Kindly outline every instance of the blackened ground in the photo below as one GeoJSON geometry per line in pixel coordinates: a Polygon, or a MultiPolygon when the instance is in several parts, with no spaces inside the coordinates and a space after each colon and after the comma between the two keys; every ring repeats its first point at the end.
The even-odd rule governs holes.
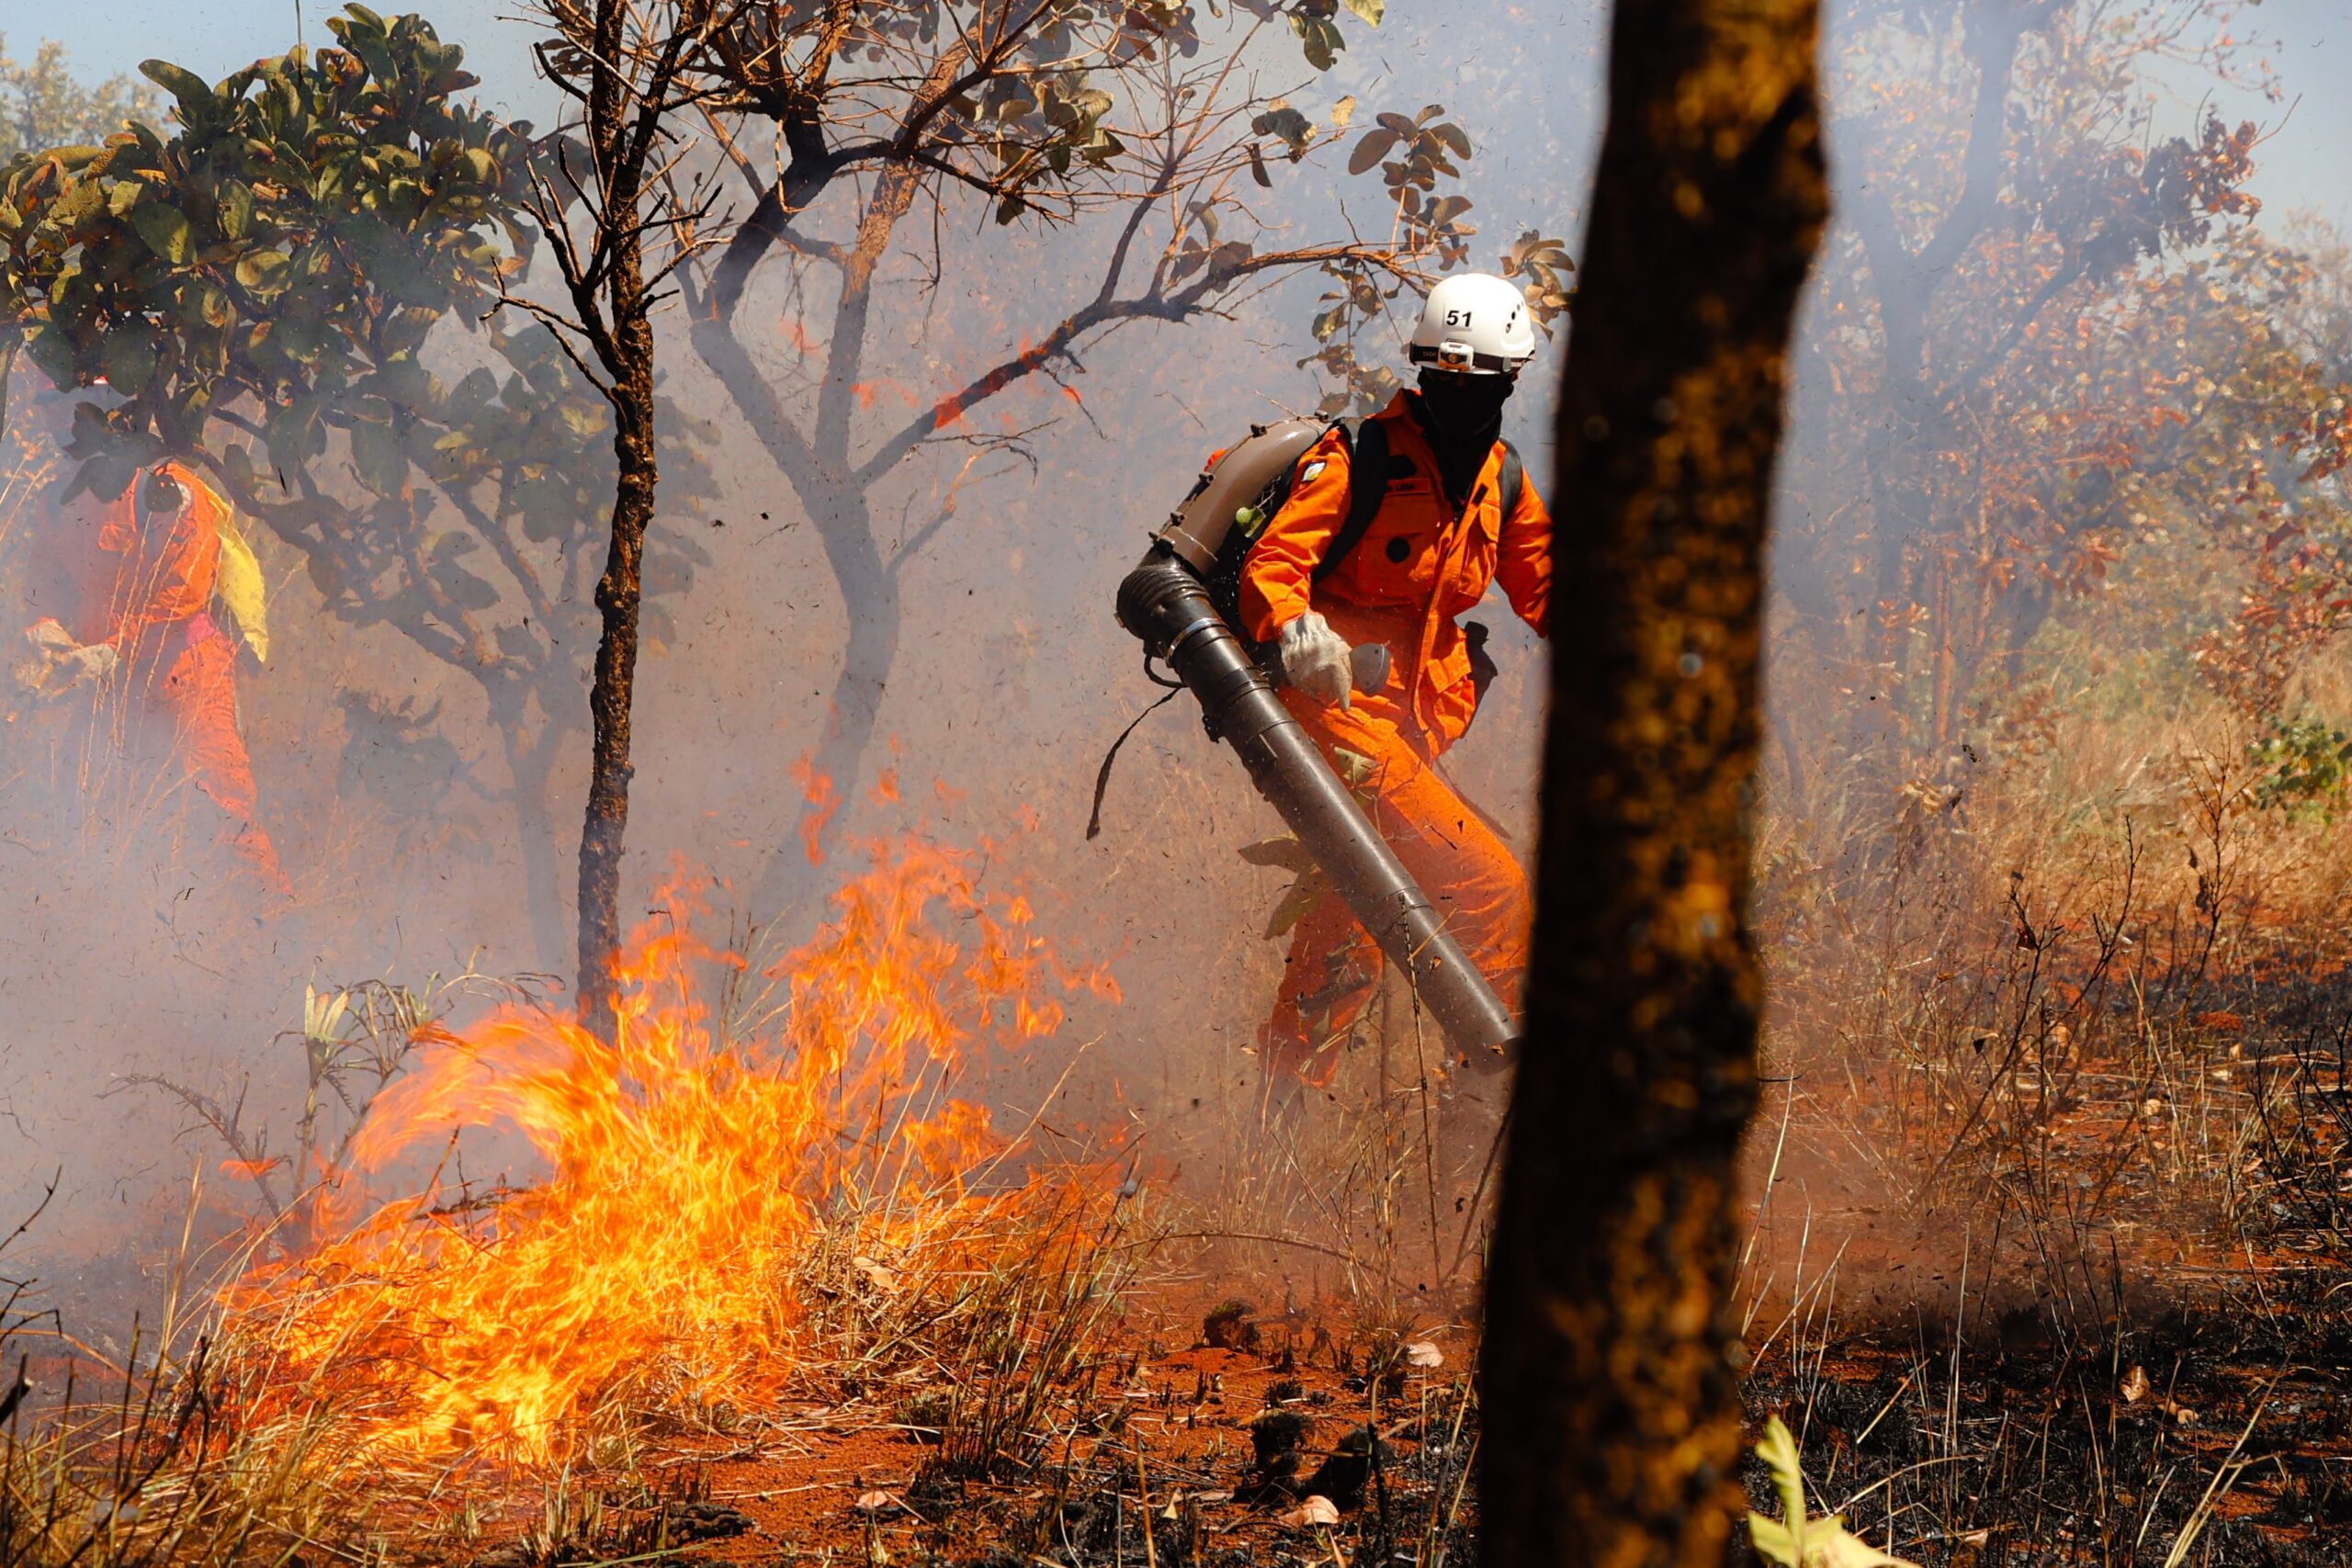
{"type": "MultiPolygon", "coordinates": [[[[2352,1294],[2341,1268],[2286,1267],[2254,1271],[2164,1308],[2135,1308],[2130,1296],[2090,1336],[2075,1337],[2057,1312],[2014,1308],[1955,1348],[1949,1320],[1839,1334],[1833,1341],[1776,1349],[1752,1371],[1747,1392],[1753,1416],[1781,1414],[1799,1438],[1817,1512],[1842,1510],[1858,1535],[1928,1568],[2097,1564],[2103,1568],[2161,1568],[2169,1562],[2255,1568],[2339,1568],[2352,1560],[2352,1294]]],[[[1762,1466],[1750,1465],[1749,1490],[1758,1508],[1770,1508],[1762,1466]]]]}

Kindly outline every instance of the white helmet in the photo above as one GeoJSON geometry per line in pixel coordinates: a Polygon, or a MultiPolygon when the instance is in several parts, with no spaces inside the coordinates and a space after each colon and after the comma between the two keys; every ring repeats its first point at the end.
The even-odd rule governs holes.
{"type": "Polygon", "coordinates": [[[1471,273],[1442,278],[1430,293],[1408,345],[1408,357],[1413,364],[1476,374],[1516,374],[1535,352],[1535,329],[1520,287],[1491,274],[1471,273]]]}

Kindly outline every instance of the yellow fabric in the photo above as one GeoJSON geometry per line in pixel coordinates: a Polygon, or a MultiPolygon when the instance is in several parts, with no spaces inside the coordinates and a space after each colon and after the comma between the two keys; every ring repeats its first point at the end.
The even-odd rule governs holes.
{"type": "Polygon", "coordinates": [[[220,550],[215,592],[258,661],[266,663],[268,654],[266,581],[258,559],[238,529],[232,513],[222,504],[219,527],[220,550]]]}

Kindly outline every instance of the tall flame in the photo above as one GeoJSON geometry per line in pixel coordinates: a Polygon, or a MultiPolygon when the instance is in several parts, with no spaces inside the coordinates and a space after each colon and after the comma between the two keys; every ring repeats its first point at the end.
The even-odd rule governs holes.
{"type": "Polygon", "coordinates": [[[545,1461],[574,1452],[596,1411],[668,1404],[751,1406],[775,1394],[810,1358],[824,1297],[980,1266],[1012,1218],[1055,1212],[1046,1179],[1016,1173],[1021,1148],[948,1088],[977,1048],[1051,1033],[1072,987],[1111,991],[1107,976],[1066,972],[1047,953],[1023,900],[983,897],[967,857],[913,841],[877,852],[874,868],[840,893],[832,924],[757,982],[744,961],[697,942],[682,897],[631,941],[611,1042],[546,1012],[512,1008],[426,1048],[421,1066],[380,1096],[354,1145],[356,1167],[379,1172],[419,1145],[500,1123],[520,1131],[546,1167],[545,1179],[494,1203],[454,1201],[440,1171],[420,1195],[389,1203],[316,1254],[254,1273],[232,1294],[231,1325],[270,1344],[278,1391],[310,1400],[324,1391],[363,1413],[368,1442],[418,1455],[468,1451],[506,1461],[545,1461]],[[765,1019],[717,1016],[701,984],[716,974],[729,1013],[768,1009],[765,1019]]]}

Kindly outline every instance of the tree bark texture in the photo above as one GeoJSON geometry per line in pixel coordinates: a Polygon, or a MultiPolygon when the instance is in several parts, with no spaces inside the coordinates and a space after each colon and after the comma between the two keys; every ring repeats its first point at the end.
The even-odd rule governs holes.
{"type": "Polygon", "coordinates": [[[1619,0],[1612,27],[1610,98],[1558,419],[1557,529],[1550,617],[1553,673],[1526,1044],[1517,1081],[1487,1301],[1480,1487],[1487,1562],[1690,1568],[1724,1562],[1740,1508],[1740,1351],[1730,1309],[1739,1216],[1736,1154],[1758,1096],[1758,977],[1745,913],[1758,719],[1763,558],[1792,316],[1827,210],[1815,85],[1814,0],[1619,0]]]}
{"type": "MultiPolygon", "coordinates": [[[[611,1029],[614,996],[613,967],[620,944],[619,886],[631,778],[631,710],[639,647],[643,542],[654,505],[657,480],[653,347],[639,216],[648,138],[632,134],[634,100],[620,71],[600,62],[593,75],[584,130],[597,175],[607,265],[600,282],[608,331],[596,346],[611,378],[616,478],[607,558],[594,596],[602,620],[590,697],[593,728],[592,769],[579,856],[577,983],[581,1021],[600,1033],[611,1029]]],[[[626,7],[619,0],[599,0],[596,22],[599,62],[620,59],[626,7]]],[[[595,308],[594,299],[575,301],[584,313],[595,308]]]]}

